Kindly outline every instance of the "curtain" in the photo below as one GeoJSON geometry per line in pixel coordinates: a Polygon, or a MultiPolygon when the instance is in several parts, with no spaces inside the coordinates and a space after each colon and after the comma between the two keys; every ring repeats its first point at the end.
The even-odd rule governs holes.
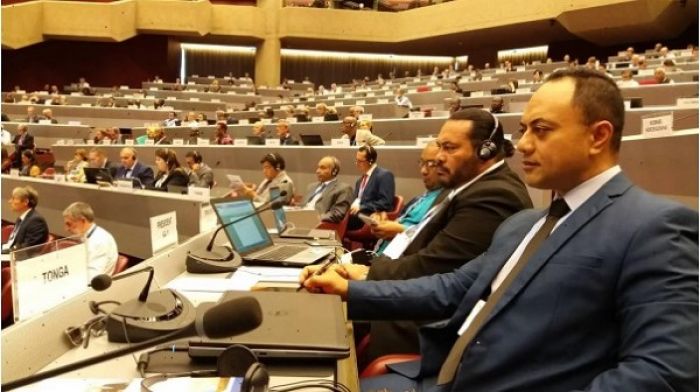
{"type": "Polygon", "coordinates": [[[231,75],[235,77],[240,77],[247,73],[254,79],[255,61],[255,54],[253,51],[249,52],[235,52],[212,49],[197,49],[187,48],[185,51],[185,72],[188,77],[194,74],[201,76],[213,75],[219,77],[231,75]]]}

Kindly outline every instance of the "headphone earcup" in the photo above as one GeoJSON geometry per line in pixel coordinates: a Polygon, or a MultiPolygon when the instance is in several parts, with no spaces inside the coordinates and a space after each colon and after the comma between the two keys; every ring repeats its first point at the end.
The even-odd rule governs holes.
{"type": "Polygon", "coordinates": [[[491,159],[495,156],[497,151],[497,147],[495,143],[491,140],[487,140],[482,142],[480,146],[477,154],[480,160],[487,160],[491,159]]]}
{"type": "Polygon", "coordinates": [[[224,350],[217,358],[217,374],[221,377],[241,377],[245,375],[251,366],[257,363],[257,358],[251,350],[242,345],[231,345],[224,350]]]}
{"type": "Polygon", "coordinates": [[[269,381],[269,374],[265,366],[259,362],[255,362],[246,371],[241,387],[241,392],[267,392],[269,381]]]}

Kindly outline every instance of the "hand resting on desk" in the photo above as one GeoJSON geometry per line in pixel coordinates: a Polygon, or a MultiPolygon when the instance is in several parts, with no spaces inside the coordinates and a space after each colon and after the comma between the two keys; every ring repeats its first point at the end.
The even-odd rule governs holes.
{"type": "Polygon", "coordinates": [[[299,281],[308,291],[339,295],[345,301],[348,289],[348,280],[365,280],[369,269],[366,265],[345,264],[345,265],[335,265],[327,270],[326,272],[320,275],[316,275],[316,272],[322,267],[318,266],[308,266],[303,269],[300,275],[299,281]]]}

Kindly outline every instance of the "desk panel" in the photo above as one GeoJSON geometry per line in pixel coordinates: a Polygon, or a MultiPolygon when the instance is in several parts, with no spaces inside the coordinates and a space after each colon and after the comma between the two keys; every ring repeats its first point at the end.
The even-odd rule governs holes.
{"type": "MultiPolygon", "coordinates": [[[[96,185],[89,184],[59,183],[52,180],[37,179],[25,177],[15,177],[2,175],[2,200],[9,200],[12,191],[16,186],[30,185],[39,192],[39,203],[37,208],[47,221],[50,232],[63,236],[71,235],[64,228],[62,212],[71,202],[82,201],[89,203],[95,212],[97,224],[103,227],[113,235],[117,243],[119,252],[145,259],[152,255],[149,217],[173,211],[177,211],[177,225],[180,242],[199,234],[200,211],[203,203],[191,199],[187,196],[170,193],[141,190],[133,192],[118,190],[114,188],[100,188],[96,185]]],[[[8,208],[1,208],[2,219],[13,221],[18,217],[8,208]]]]}
{"type": "MultiPolygon", "coordinates": [[[[107,127],[116,126],[121,127],[142,126],[146,123],[162,122],[167,116],[167,112],[162,110],[89,107],[62,105],[57,106],[49,105],[9,104],[3,104],[3,112],[13,119],[26,118],[26,110],[28,106],[34,106],[38,114],[45,108],[51,108],[55,118],[61,123],[66,123],[69,121],[79,121],[84,124],[100,127],[107,127]]],[[[181,115],[180,111],[174,110],[180,117],[181,115]]]]}

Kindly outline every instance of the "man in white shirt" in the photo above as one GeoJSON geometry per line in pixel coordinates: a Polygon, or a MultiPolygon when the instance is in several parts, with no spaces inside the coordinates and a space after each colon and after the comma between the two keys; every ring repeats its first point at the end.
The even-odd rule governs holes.
{"type": "Polygon", "coordinates": [[[94,223],[94,213],[91,207],[87,203],[81,202],[74,202],[63,211],[63,217],[66,230],[75,235],[81,236],[87,243],[88,275],[88,279],[92,279],[95,275],[104,274],[110,275],[113,273],[118,257],[117,245],[112,235],[107,231],[94,223]]]}
{"type": "Polygon", "coordinates": [[[513,216],[498,227],[488,251],[453,272],[404,281],[356,281],[352,270],[343,265],[316,276],[317,267],[306,267],[300,279],[306,287],[339,295],[348,300],[348,318],[366,320],[442,320],[421,328],[421,360],[389,365],[392,374],[362,381],[362,390],[401,391],[415,389],[425,391],[618,391],[697,391],[698,374],[698,213],[679,204],[656,197],[633,185],[621,171],[618,162],[624,124],[624,103],[619,88],[606,76],[589,69],[556,70],[534,94],[521,118],[521,134],[516,148],[522,153],[522,167],[527,185],[553,191],[555,198],[549,211],[527,210],[513,216]]]}
{"type": "Polygon", "coordinates": [[[405,91],[403,88],[399,88],[395,90],[395,103],[399,106],[405,107],[409,109],[413,107],[412,103],[409,98],[405,95],[405,91]]]}

